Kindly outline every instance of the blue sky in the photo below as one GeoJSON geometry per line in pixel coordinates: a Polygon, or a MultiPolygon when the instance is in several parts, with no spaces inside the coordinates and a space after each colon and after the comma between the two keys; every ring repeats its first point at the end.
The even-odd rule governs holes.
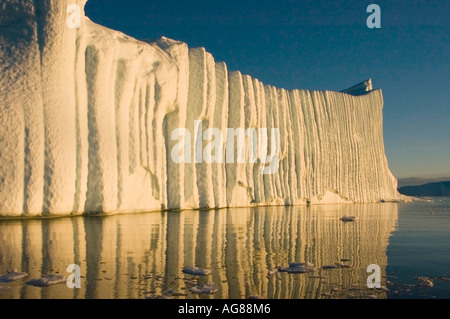
{"type": "Polygon", "coordinates": [[[230,70],[237,70],[257,78],[265,83],[288,89],[341,90],[368,78],[372,78],[375,87],[383,90],[385,103],[384,112],[384,132],[386,152],[390,167],[397,178],[450,176],[450,0],[418,1],[410,0],[334,1],[315,0],[307,1],[285,0],[258,1],[176,0],[89,0],[86,6],[86,13],[93,21],[137,38],[157,38],[164,36],[185,42],[191,47],[203,46],[219,61],[226,62],[230,70]],[[366,7],[373,2],[381,7],[381,29],[369,29],[366,25],[366,7]]]}

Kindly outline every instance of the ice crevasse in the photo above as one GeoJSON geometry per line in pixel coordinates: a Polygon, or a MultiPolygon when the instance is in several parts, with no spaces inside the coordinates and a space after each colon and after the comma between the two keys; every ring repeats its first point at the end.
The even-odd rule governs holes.
{"type": "MultiPolygon", "coordinates": [[[[85,0],[59,0],[25,1],[5,0],[0,6],[0,216],[28,216],[155,211],[170,209],[184,209],[332,203],[371,202],[398,200],[397,181],[390,172],[384,150],[382,117],[383,99],[381,90],[373,90],[370,79],[342,92],[279,89],[237,72],[229,72],[225,64],[217,61],[203,48],[188,48],[187,44],[166,38],[155,41],[141,41],[94,23],[84,16],[85,0]],[[278,170],[272,174],[262,174],[260,169],[266,165],[259,153],[257,160],[238,163],[175,162],[170,154],[180,141],[172,138],[174,130],[182,128],[194,133],[200,120],[204,130],[215,127],[226,136],[228,128],[278,129],[278,170]],[[80,28],[69,28],[67,24],[67,5],[77,3],[82,8],[80,28]]],[[[192,154],[197,147],[204,150],[211,141],[193,139],[192,154]]],[[[226,150],[227,141],[219,140],[226,150]]],[[[247,148],[250,138],[245,138],[247,148]]]]}

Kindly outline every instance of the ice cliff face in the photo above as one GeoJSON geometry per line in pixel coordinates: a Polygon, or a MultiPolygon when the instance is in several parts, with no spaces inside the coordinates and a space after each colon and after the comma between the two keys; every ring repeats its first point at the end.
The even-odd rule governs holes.
{"type": "MultiPolygon", "coordinates": [[[[82,12],[80,28],[69,28],[67,24],[67,6],[75,2],[83,9],[85,1],[52,0],[32,1],[5,0],[0,6],[0,216],[64,215],[97,212],[129,212],[178,209],[314,203],[367,202],[399,199],[396,180],[390,173],[384,151],[382,128],[383,97],[380,90],[372,90],[369,80],[344,92],[288,90],[274,88],[239,72],[228,72],[225,64],[216,62],[203,48],[189,49],[186,44],[165,38],[147,44],[91,22],[82,12]],[[180,140],[172,140],[174,129],[183,128],[194,134],[198,121],[202,121],[203,132],[210,128],[216,128],[226,137],[227,128],[279,129],[278,170],[273,174],[260,174],[265,162],[259,154],[256,162],[240,163],[178,163],[170,156],[180,140]]],[[[211,141],[198,139],[192,136],[192,153],[198,148],[205,149],[211,141]]],[[[224,150],[227,141],[219,140],[224,150]]]]}

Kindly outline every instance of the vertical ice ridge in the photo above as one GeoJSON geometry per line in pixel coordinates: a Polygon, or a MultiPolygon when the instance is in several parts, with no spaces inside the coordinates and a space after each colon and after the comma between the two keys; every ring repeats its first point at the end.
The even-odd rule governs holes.
{"type": "Polygon", "coordinates": [[[305,134],[303,114],[301,110],[302,106],[300,99],[298,90],[290,91],[291,103],[291,108],[293,131],[293,142],[292,151],[295,156],[295,166],[297,191],[296,193],[297,199],[300,203],[304,198],[304,189],[305,191],[304,176],[305,167],[304,158],[304,154],[303,149],[305,148],[303,140],[305,134]]]}
{"type": "Polygon", "coordinates": [[[122,136],[127,133],[127,128],[120,126],[126,113],[124,111],[123,96],[127,94],[127,83],[130,79],[128,78],[129,68],[126,61],[121,58],[117,63],[116,72],[115,89],[115,114],[116,112],[115,120],[116,135],[117,159],[117,207],[120,208],[122,204],[122,200],[125,175],[124,162],[125,158],[121,155],[127,152],[124,152],[125,144],[122,136]]]}
{"type": "Polygon", "coordinates": [[[128,114],[128,132],[129,136],[128,141],[129,147],[128,145],[129,167],[129,175],[133,174],[136,167],[136,150],[135,152],[136,147],[135,124],[135,107],[138,91],[138,79],[134,80],[134,85],[132,98],[129,103],[128,114]]]}
{"type": "Polygon", "coordinates": [[[245,123],[243,128],[246,130],[252,130],[249,132],[254,132],[249,135],[246,139],[245,147],[246,151],[245,158],[246,156],[245,173],[246,177],[245,186],[249,193],[250,198],[250,202],[254,202],[255,198],[254,190],[255,188],[253,177],[254,175],[254,163],[252,163],[253,149],[255,147],[250,145],[258,145],[257,137],[258,139],[257,133],[258,134],[257,128],[255,99],[253,87],[253,82],[250,76],[246,75],[243,76],[244,98],[244,105],[245,123]]]}
{"type": "Polygon", "coordinates": [[[154,96],[152,90],[154,87],[150,81],[148,81],[145,87],[145,111],[143,115],[144,127],[143,126],[144,133],[143,131],[144,137],[143,146],[145,150],[145,155],[143,159],[142,166],[148,168],[150,165],[150,135],[149,137],[150,127],[151,123],[149,123],[150,111],[153,105],[152,100],[154,96]]]}
{"type": "Polygon", "coordinates": [[[253,78],[253,83],[255,102],[256,121],[256,125],[255,129],[257,130],[258,138],[258,155],[256,164],[253,167],[253,175],[254,193],[253,200],[256,204],[264,202],[264,189],[263,185],[262,174],[260,174],[262,166],[262,158],[260,153],[261,141],[262,136],[260,135],[259,128],[265,128],[265,123],[264,118],[265,116],[263,104],[263,100],[261,90],[261,83],[257,80],[253,78]]]}
{"type": "Polygon", "coordinates": [[[145,128],[145,122],[144,124],[145,118],[144,119],[145,114],[144,109],[145,100],[146,86],[142,85],[140,88],[139,92],[138,115],[138,124],[137,122],[139,139],[138,138],[139,144],[139,162],[138,166],[145,166],[145,162],[144,158],[146,157],[146,149],[144,141],[146,140],[145,135],[146,135],[145,128]]]}
{"type": "MultiPolygon", "coordinates": [[[[76,149],[77,155],[76,170],[75,177],[76,175],[74,200],[72,212],[74,214],[79,214],[84,212],[84,205],[86,201],[89,156],[88,155],[89,146],[88,127],[87,95],[86,70],[86,58],[85,54],[87,34],[84,20],[81,21],[83,27],[76,30],[76,51],[74,67],[74,72],[76,111],[76,128],[75,132],[77,144],[76,149]]],[[[85,4],[81,0],[80,4],[85,4]]]]}
{"type": "Polygon", "coordinates": [[[286,187],[285,180],[288,163],[287,162],[288,153],[287,146],[288,146],[287,139],[285,109],[285,104],[283,98],[283,89],[275,89],[276,95],[276,105],[275,109],[277,113],[277,121],[275,127],[279,128],[280,134],[280,166],[276,177],[279,182],[279,191],[276,197],[280,199],[280,203],[286,204],[286,200],[288,200],[289,196],[289,192],[286,187]]]}
{"type": "MultiPolygon", "coordinates": [[[[171,176],[167,180],[167,205],[172,209],[179,209],[184,206],[184,195],[183,190],[184,182],[183,175],[181,170],[183,166],[172,162],[171,157],[172,156],[171,152],[167,152],[166,156],[167,166],[167,176],[171,176]]],[[[171,149],[175,144],[175,142],[171,141],[171,132],[176,129],[179,125],[179,110],[176,110],[167,114],[164,120],[165,124],[165,128],[166,148],[171,149]]]]}
{"type": "MultiPolygon", "coordinates": [[[[284,128],[281,124],[282,123],[282,119],[280,115],[280,111],[281,107],[279,101],[279,91],[275,86],[271,86],[273,106],[272,108],[273,126],[274,128],[278,128],[280,132],[280,139],[279,143],[280,151],[280,167],[277,173],[272,174],[274,180],[275,186],[275,197],[278,204],[281,204],[284,198],[284,195],[282,187],[282,177],[281,179],[283,163],[285,156],[285,143],[284,139],[285,135],[284,128]]],[[[270,145],[274,141],[270,140],[270,145]]]]}
{"type": "MultiPolygon", "coordinates": [[[[299,152],[296,150],[295,145],[296,145],[295,140],[299,133],[298,128],[294,123],[298,118],[294,117],[293,110],[294,108],[292,104],[291,96],[291,92],[286,91],[284,96],[286,105],[287,122],[286,129],[288,133],[289,131],[288,138],[288,150],[287,148],[289,162],[288,167],[288,176],[286,179],[286,183],[289,188],[290,194],[290,198],[288,204],[298,204],[298,186],[297,169],[296,167],[298,163],[296,157],[299,152]]],[[[298,121],[296,124],[298,125],[298,121]]]]}
{"type": "Polygon", "coordinates": [[[73,208],[73,198],[75,187],[75,162],[71,159],[75,158],[76,145],[75,134],[75,111],[73,79],[73,66],[75,62],[75,43],[76,31],[64,32],[66,16],[64,3],[52,0],[47,0],[36,3],[36,13],[38,21],[38,40],[41,50],[41,67],[43,71],[41,76],[44,108],[45,138],[44,201],[42,212],[51,214],[60,210],[66,212],[73,208]],[[69,81],[70,85],[61,85],[61,81],[69,81]],[[53,70],[48,72],[43,70],[53,70]]]}
{"type": "Polygon", "coordinates": [[[290,205],[295,203],[296,176],[295,167],[295,163],[293,159],[295,152],[293,148],[293,133],[295,134],[294,128],[293,128],[291,123],[292,119],[290,102],[288,98],[289,92],[283,89],[281,92],[282,103],[283,107],[282,109],[283,111],[282,118],[284,118],[284,122],[283,126],[285,130],[285,143],[286,143],[283,175],[283,179],[285,192],[285,204],[290,205]]]}
{"type": "MultiPolygon", "coordinates": [[[[228,105],[229,101],[228,78],[228,71],[225,63],[216,63],[215,71],[216,81],[216,102],[214,118],[214,127],[219,129],[224,137],[226,136],[226,131],[228,120],[228,105]]],[[[218,208],[226,207],[226,171],[225,169],[226,165],[224,159],[221,163],[213,164],[213,178],[217,178],[213,182],[215,201],[215,207],[218,208]]],[[[225,138],[221,147],[225,148],[225,138]]]]}
{"type": "Polygon", "coordinates": [[[98,71],[98,54],[95,48],[89,45],[86,50],[86,79],[88,90],[88,119],[89,141],[89,159],[87,187],[87,195],[84,209],[86,213],[97,212],[103,211],[103,203],[104,199],[103,194],[103,185],[101,179],[101,177],[103,170],[100,163],[99,152],[98,127],[97,129],[95,106],[94,101],[95,97],[95,84],[94,84],[98,71]]]}
{"type": "MultiPolygon", "coordinates": [[[[205,91],[203,95],[202,108],[198,120],[202,120],[202,127],[200,139],[202,140],[200,149],[201,163],[196,164],[197,180],[197,185],[199,192],[199,208],[207,208],[214,207],[214,200],[212,174],[211,170],[212,168],[210,163],[207,163],[208,159],[204,157],[204,150],[209,142],[205,141],[204,134],[206,130],[212,127],[216,96],[215,62],[211,54],[204,52],[204,73],[203,77],[205,84],[203,87],[205,91]]],[[[192,138],[195,142],[196,137],[192,138]]]]}
{"type": "MultiPolygon", "coordinates": [[[[237,151],[238,143],[238,139],[227,132],[226,141],[233,141],[233,145],[226,145],[226,170],[227,206],[244,206],[249,204],[247,190],[245,187],[246,183],[245,168],[245,163],[238,163],[237,151]]],[[[244,107],[245,102],[243,82],[241,73],[237,71],[229,73],[229,97],[228,120],[228,129],[244,129],[245,118],[244,107]]]]}
{"type": "Polygon", "coordinates": [[[78,70],[83,53],[81,46],[81,39],[78,33],[77,35],[75,54],[74,72],[75,106],[75,126],[76,148],[76,161],[75,186],[75,190],[73,202],[72,214],[76,214],[79,210],[82,182],[82,160],[83,162],[82,153],[81,128],[81,123],[80,104],[83,102],[79,93],[81,88],[80,87],[78,79],[78,70]]]}
{"type": "Polygon", "coordinates": [[[316,152],[315,156],[316,164],[315,163],[316,177],[315,182],[316,188],[315,188],[317,196],[322,196],[324,193],[325,172],[326,168],[326,164],[324,160],[324,155],[323,150],[326,139],[326,135],[322,133],[323,129],[322,128],[323,122],[322,115],[323,107],[320,100],[320,92],[315,91],[311,93],[312,101],[313,115],[316,131],[317,129],[317,139],[315,143],[316,152]]]}
{"type": "MultiPolygon", "coordinates": [[[[270,86],[266,85],[262,85],[262,92],[265,108],[265,117],[263,120],[266,128],[273,127],[271,117],[271,110],[272,108],[270,96],[270,86]]],[[[266,202],[272,203],[274,200],[273,188],[272,179],[272,174],[265,174],[263,177],[264,193],[264,197],[266,202]]],[[[268,144],[267,148],[269,149],[270,145],[268,144]]]]}
{"type": "MultiPolygon", "coordinates": [[[[96,77],[96,86],[94,98],[95,118],[97,124],[99,144],[99,158],[103,173],[101,177],[102,181],[104,194],[103,195],[104,200],[102,205],[104,212],[114,212],[117,208],[117,196],[118,192],[117,171],[117,150],[115,118],[116,115],[114,105],[114,99],[115,77],[117,73],[117,57],[119,48],[117,44],[110,48],[111,54],[104,55],[101,49],[99,56],[99,71],[96,77]]],[[[137,122],[135,127],[139,127],[137,122]]]]}
{"type": "Polygon", "coordinates": [[[186,121],[185,128],[190,132],[191,136],[193,154],[191,160],[192,163],[185,166],[185,198],[195,207],[200,207],[199,201],[202,200],[204,205],[205,193],[200,194],[200,191],[204,191],[204,188],[199,190],[197,167],[195,160],[195,151],[198,146],[195,134],[197,132],[194,123],[196,121],[202,120],[202,113],[205,109],[207,89],[206,58],[206,52],[203,48],[189,49],[189,89],[186,121]]]}

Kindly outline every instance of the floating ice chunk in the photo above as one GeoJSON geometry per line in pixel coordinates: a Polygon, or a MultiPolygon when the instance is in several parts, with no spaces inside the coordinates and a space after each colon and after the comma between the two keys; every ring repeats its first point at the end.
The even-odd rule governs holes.
{"type": "Polygon", "coordinates": [[[14,272],[11,272],[6,275],[0,276],[0,282],[9,282],[19,280],[28,276],[28,273],[22,272],[12,271],[14,272]]]}
{"type": "Polygon", "coordinates": [[[322,268],[325,269],[335,269],[339,267],[336,265],[323,265],[322,268]]]}
{"type": "Polygon", "coordinates": [[[358,218],[355,216],[343,216],[341,219],[342,221],[347,222],[352,222],[357,220],[358,218]]]}
{"type": "Polygon", "coordinates": [[[335,265],[340,268],[350,268],[351,266],[349,264],[337,263],[335,265]]]}
{"type": "Polygon", "coordinates": [[[38,287],[42,287],[63,283],[65,283],[67,279],[65,276],[57,275],[47,275],[42,278],[38,279],[33,279],[25,283],[28,285],[36,286],[38,287]]]}
{"type": "Polygon", "coordinates": [[[434,287],[434,283],[433,282],[430,278],[426,277],[416,277],[416,279],[420,282],[419,286],[424,287],[434,287]]]}
{"type": "Polygon", "coordinates": [[[268,275],[269,277],[275,275],[278,271],[279,270],[275,268],[271,270],[269,270],[268,275]]]}
{"type": "Polygon", "coordinates": [[[184,267],[182,271],[183,273],[195,276],[206,276],[210,274],[210,271],[205,269],[202,269],[194,267],[184,267]]]}
{"type": "Polygon", "coordinates": [[[311,267],[298,266],[296,267],[278,267],[278,271],[280,272],[295,273],[305,273],[314,272],[315,270],[315,269],[311,267]]]}
{"type": "Polygon", "coordinates": [[[314,264],[307,262],[291,262],[290,264],[289,262],[289,267],[314,267],[314,264]]]}
{"type": "Polygon", "coordinates": [[[195,286],[190,289],[191,292],[195,294],[213,294],[217,292],[218,290],[215,285],[214,283],[206,283],[205,285],[201,286],[195,286]]]}
{"type": "Polygon", "coordinates": [[[315,270],[314,268],[308,267],[289,267],[287,271],[289,273],[305,273],[314,272],[315,270]]]}

